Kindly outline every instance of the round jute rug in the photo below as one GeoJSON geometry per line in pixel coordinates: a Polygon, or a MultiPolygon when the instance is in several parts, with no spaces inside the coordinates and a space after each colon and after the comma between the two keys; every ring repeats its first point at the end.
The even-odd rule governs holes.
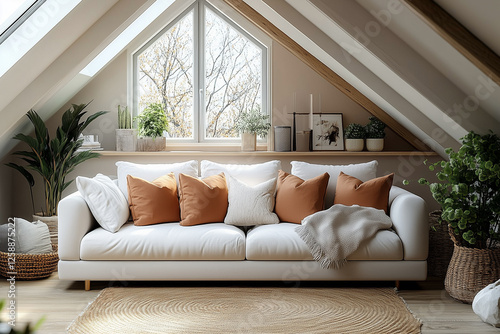
{"type": "Polygon", "coordinates": [[[412,315],[401,298],[390,288],[258,288],[196,287],[176,288],[106,288],[68,328],[68,333],[100,334],[105,333],[245,333],[383,333],[420,333],[421,322],[412,315]]]}

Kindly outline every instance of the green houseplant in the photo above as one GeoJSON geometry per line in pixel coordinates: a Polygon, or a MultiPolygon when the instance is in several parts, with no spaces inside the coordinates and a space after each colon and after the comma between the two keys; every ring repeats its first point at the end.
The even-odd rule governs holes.
{"type": "MultiPolygon", "coordinates": [[[[31,190],[35,183],[32,171],[42,177],[44,187],[45,205],[41,216],[52,216],[57,215],[57,206],[65,189],[70,185],[73,180],[66,181],[67,176],[76,166],[85,161],[99,156],[99,154],[91,151],[78,151],[84,140],[79,138],[83,130],[94,120],[107,112],[101,111],[89,116],[85,121],[80,120],[86,113],[85,109],[89,104],[73,105],[62,114],[62,123],[57,128],[55,137],[51,139],[49,132],[45,124],[38,114],[33,110],[28,111],[27,116],[33,125],[35,131],[33,137],[20,133],[12,138],[28,144],[29,150],[13,152],[13,154],[20,157],[28,166],[24,166],[14,163],[5,164],[19,171],[27,180],[31,190]]],[[[34,204],[32,195],[32,204],[34,212],[34,204]]]]}
{"type": "Polygon", "coordinates": [[[364,140],[366,137],[366,133],[365,129],[362,125],[355,123],[351,123],[344,129],[345,143],[345,147],[347,151],[362,151],[364,147],[364,140]]]}
{"type": "Polygon", "coordinates": [[[471,132],[462,138],[462,145],[457,152],[450,148],[445,151],[449,159],[429,165],[429,169],[436,172],[438,182],[431,182],[422,178],[419,183],[428,185],[433,197],[442,207],[442,220],[448,223],[451,237],[455,244],[454,252],[448,270],[445,281],[445,287],[452,297],[462,301],[471,302],[476,292],[500,278],[500,250],[497,245],[500,240],[500,138],[491,132],[485,135],[481,135],[471,132]],[[461,277],[458,283],[455,277],[461,277]]]}
{"type": "Polygon", "coordinates": [[[369,123],[365,125],[366,139],[366,146],[368,151],[382,151],[384,146],[384,139],[386,134],[385,133],[386,124],[381,121],[375,116],[371,116],[369,119],[369,123]]]}
{"type": "Polygon", "coordinates": [[[162,136],[165,131],[169,131],[169,124],[165,112],[164,105],[160,103],[150,103],[141,114],[136,117],[139,131],[138,148],[139,151],[164,151],[166,144],[166,138],[162,136]]]}
{"type": "Polygon", "coordinates": [[[127,106],[123,110],[119,104],[118,107],[118,127],[116,130],[116,151],[126,151],[128,152],[135,151],[137,146],[137,130],[132,128],[132,118],[127,106]]]}
{"type": "Polygon", "coordinates": [[[269,121],[269,115],[263,114],[259,108],[253,108],[252,110],[246,111],[241,112],[236,122],[235,128],[241,133],[242,141],[242,151],[256,151],[256,140],[257,136],[264,138],[266,137],[271,127],[271,123],[269,121]]]}

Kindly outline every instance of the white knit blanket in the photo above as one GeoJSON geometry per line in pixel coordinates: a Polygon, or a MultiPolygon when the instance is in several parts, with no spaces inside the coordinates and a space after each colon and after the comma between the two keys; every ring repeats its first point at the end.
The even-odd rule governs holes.
{"type": "Polygon", "coordinates": [[[378,230],[391,228],[392,222],[383,210],[366,207],[356,206],[348,206],[336,204],[328,209],[313,214],[308,216],[302,220],[302,225],[298,226],[295,230],[308,246],[315,260],[319,262],[322,268],[333,268],[338,269],[347,262],[346,258],[351,254],[357,250],[362,242],[374,236],[378,230]]]}

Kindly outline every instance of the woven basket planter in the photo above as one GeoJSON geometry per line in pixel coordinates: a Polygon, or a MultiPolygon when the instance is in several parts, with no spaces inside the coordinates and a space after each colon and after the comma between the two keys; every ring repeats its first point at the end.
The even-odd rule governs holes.
{"type": "Polygon", "coordinates": [[[0,252],[0,276],[6,277],[15,276],[16,280],[33,280],[47,278],[56,270],[59,259],[57,249],[58,251],[57,245],[52,245],[53,249],[53,253],[41,254],[15,254],[15,259],[14,270],[9,267],[9,259],[14,258],[7,253],[3,252],[0,252]]]}
{"type": "Polygon", "coordinates": [[[445,280],[445,288],[451,297],[457,300],[467,303],[472,303],[476,293],[488,285],[500,279],[500,248],[492,249],[482,249],[461,247],[455,244],[453,254],[447,272],[445,280]]]}
{"type": "Polygon", "coordinates": [[[434,277],[445,278],[447,271],[454,249],[454,244],[450,236],[448,229],[448,224],[445,222],[440,223],[440,219],[442,211],[437,209],[429,214],[429,245],[428,268],[428,275],[434,277]]]}

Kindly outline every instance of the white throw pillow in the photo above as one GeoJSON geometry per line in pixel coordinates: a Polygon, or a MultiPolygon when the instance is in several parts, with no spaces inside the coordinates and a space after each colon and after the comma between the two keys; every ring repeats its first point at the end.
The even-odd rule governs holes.
{"type": "Polygon", "coordinates": [[[51,245],[49,229],[46,224],[40,221],[30,222],[21,218],[9,218],[8,220],[9,224],[4,225],[10,234],[10,238],[15,239],[15,253],[32,254],[42,254],[51,253],[53,250],[51,245]],[[9,226],[11,228],[14,223],[14,230],[8,230],[9,226]]]}
{"type": "Polygon", "coordinates": [[[228,207],[226,216],[224,220],[225,224],[240,226],[249,226],[271,224],[275,224],[279,223],[279,217],[273,212],[275,201],[276,178],[268,180],[255,186],[251,186],[244,183],[229,175],[226,179],[228,183],[228,207]]]}
{"type": "Polygon", "coordinates": [[[357,178],[364,182],[376,177],[378,162],[375,160],[370,162],[357,164],[343,165],[325,165],[313,164],[297,161],[292,161],[291,174],[296,176],[305,180],[313,178],[326,172],[330,175],[329,182],[327,188],[325,200],[325,209],[326,209],[333,205],[338,177],[341,171],[344,173],[357,178]]]}
{"type": "Polygon", "coordinates": [[[90,178],[79,176],[76,179],[77,188],[85,200],[94,217],[101,227],[107,231],[115,233],[125,224],[129,217],[129,206],[125,197],[113,180],[106,176],[98,173],[94,178],[90,178]]]}
{"type": "Polygon", "coordinates": [[[222,164],[206,160],[202,160],[201,163],[201,178],[205,178],[209,176],[216,175],[222,172],[227,176],[231,176],[248,185],[253,186],[277,177],[278,176],[278,172],[281,168],[281,163],[279,160],[275,160],[257,164],[222,164]]]}
{"type": "Polygon", "coordinates": [[[168,164],[139,164],[121,161],[116,162],[117,169],[118,185],[128,202],[127,179],[127,175],[129,175],[140,178],[150,182],[162,176],[174,172],[176,179],[178,185],[179,183],[178,175],[181,173],[198,178],[198,161],[194,160],[185,162],[168,164]]]}

